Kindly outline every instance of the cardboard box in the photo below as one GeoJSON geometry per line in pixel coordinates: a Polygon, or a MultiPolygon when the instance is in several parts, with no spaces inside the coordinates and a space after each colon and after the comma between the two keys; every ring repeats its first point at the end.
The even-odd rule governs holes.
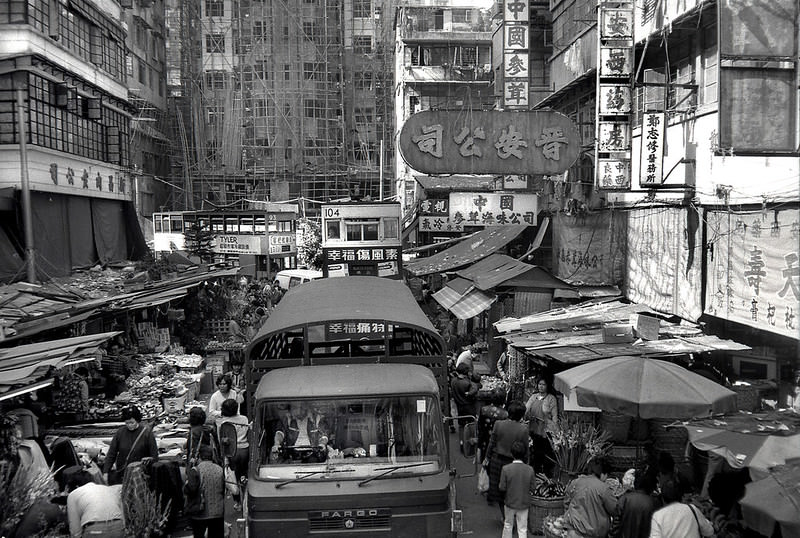
{"type": "Polygon", "coordinates": [[[635,341],[635,337],[633,331],[633,326],[628,324],[616,323],[611,324],[606,324],[603,328],[603,339],[604,343],[627,343],[635,341]]]}
{"type": "Polygon", "coordinates": [[[631,314],[630,319],[631,325],[633,326],[635,335],[639,338],[646,340],[658,340],[659,336],[660,320],[657,318],[643,314],[631,314]]]}

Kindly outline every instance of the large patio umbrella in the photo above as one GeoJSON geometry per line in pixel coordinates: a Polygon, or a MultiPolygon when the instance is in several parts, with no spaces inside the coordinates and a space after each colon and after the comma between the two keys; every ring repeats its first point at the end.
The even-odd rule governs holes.
{"type": "Polygon", "coordinates": [[[736,394],[723,386],[673,363],[657,359],[629,356],[621,356],[593,361],[556,374],[554,381],[555,388],[565,394],[576,393],[578,405],[597,407],[604,411],[642,418],[684,419],[716,413],[736,411],[736,394]]]}
{"type": "Polygon", "coordinates": [[[786,465],[773,468],[770,475],[763,479],[747,484],[745,496],[740,501],[743,519],[747,527],[765,536],[772,536],[776,525],[780,526],[782,537],[793,537],[800,536],[800,463],[794,462],[786,465]]]}

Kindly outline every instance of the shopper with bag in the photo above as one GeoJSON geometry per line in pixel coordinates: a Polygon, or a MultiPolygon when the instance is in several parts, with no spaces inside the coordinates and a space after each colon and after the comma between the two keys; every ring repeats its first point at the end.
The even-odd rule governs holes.
{"type": "Polygon", "coordinates": [[[226,400],[221,407],[221,417],[217,422],[220,440],[225,454],[231,454],[229,446],[235,443],[235,452],[226,458],[225,470],[226,480],[226,487],[233,497],[236,504],[235,508],[238,510],[239,500],[239,485],[246,476],[249,459],[249,447],[248,434],[250,427],[248,419],[239,413],[239,405],[233,400],[226,400]],[[231,439],[228,437],[233,437],[233,433],[225,433],[230,432],[235,432],[235,438],[231,439]],[[227,428],[223,426],[227,424],[231,426],[227,428]]]}
{"type": "Polygon", "coordinates": [[[208,530],[207,538],[224,538],[224,517],[225,483],[224,473],[222,467],[212,461],[213,455],[211,448],[206,445],[200,445],[198,449],[199,462],[195,465],[188,468],[184,488],[184,493],[186,497],[184,512],[189,519],[194,538],[204,538],[208,530]]]}
{"type": "Polygon", "coordinates": [[[141,461],[144,457],[150,457],[158,461],[158,450],[156,440],[149,427],[143,424],[141,412],[136,406],[132,405],[122,410],[122,419],[125,424],[116,431],[112,439],[104,464],[104,472],[107,476],[108,485],[121,484],[125,469],[130,463],[141,461]]]}

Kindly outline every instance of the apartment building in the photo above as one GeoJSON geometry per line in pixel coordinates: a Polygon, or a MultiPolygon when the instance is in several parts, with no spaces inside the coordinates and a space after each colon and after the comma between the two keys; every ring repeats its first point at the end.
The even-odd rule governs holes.
{"type": "Polygon", "coordinates": [[[3,278],[14,279],[26,274],[22,266],[27,250],[34,254],[36,274],[28,278],[44,278],[69,274],[72,268],[94,265],[99,262],[136,258],[144,248],[132,203],[135,186],[134,178],[130,173],[131,119],[126,78],[126,32],[121,5],[111,1],[9,0],[0,7],[0,175],[0,238],[3,278]],[[29,184],[30,205],[23,194],[29,184]]]}

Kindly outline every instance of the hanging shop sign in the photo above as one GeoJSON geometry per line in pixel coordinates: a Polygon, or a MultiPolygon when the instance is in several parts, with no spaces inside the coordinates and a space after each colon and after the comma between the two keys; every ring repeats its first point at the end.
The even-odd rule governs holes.
{"type": "Polygon", "coordinates": [[[664,140],[665,134],[666,112],[655,112],[643,114],[641,149],[640,154],[640,185],[645,186],[661,185],[664,181],[663,168],[664,140]]]}
{"type": "Polygon", "coordinates": [[[289,254],[297,252],[297,243],[296,234],[292,233],[277,233],[271,232],[269,235],[269,255],[280,254],[289,254]]]}
{"type": "Polygon", "coordinates": [[[267,253],[266,240],[266,236],[248,235],[216,235],[212,248],[213,252],[221,254],[240,254],[263,255],[267,253]]]}
{"type": "Polygon", "coordinates": [[[800,258],[798,246],[800,242],[800,209],[788,209],[779,211],[763,211],[742,214],[723,211],[708,211],[706,215],[710,246],[706,252],[707,267],[705,312],[711,315],[796,339],[800,337],[798,318],[800,314],[800,258]]]}
{"type": "Polygon", "coordinates": [[[595,135],[595,178],[598,188],[608,190],[630,190],[630,179],[631,143],[630,138],[630,115],[632,107],[632,73],[634,53],[633,43],[634,1],[622,2],[600,2],[597,11],[598,28],[596,92],[597,97],[595,135]]]}
{"type": "Polygon", "coordinates": [[[527,190],[528,186],[528,176],[524,175],[504,175],[503,178],[503,190],[527,190]]]}
{"type": "Polygon", "coordinates": [[[419,202],[419,211],[420,215],[419,220],[419,230],[427,232],[458,232],[463,231],[463,223],[456,224],[450,220],[449,213],[449,199],[427,199],[419,202]]]}
{"type": "Polygon", "coordinates": [[[575,124],[567,117],[555,111],[483,111],[461,112],[428,110],[409,116],[400,133],[400,149],[404,160],[411,167],[423,173],[520,174],[551,174],[566,171],[576,160],[580,150],[580,137],[575,124]]]}
{"type": "Polygon", "coordinates": [[[536,225],[536,221],[538,198],[535,194],[481,193],[450,193],[450,218],[452,222],[468,226],[529,225],[536,225]]]}

